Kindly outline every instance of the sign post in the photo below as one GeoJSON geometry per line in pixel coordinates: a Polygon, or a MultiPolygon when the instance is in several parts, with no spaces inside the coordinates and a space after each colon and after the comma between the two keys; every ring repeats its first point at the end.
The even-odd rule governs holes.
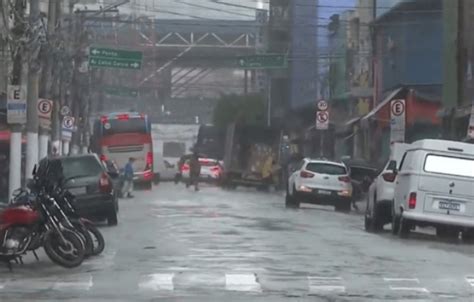
{"type": "Polygon", "coordinates": [[[108,48],[94,47],[90,47],[89,52],[89,67],[109,68],[132,69],[137,70],[141,69],[143,57],[143,53],[139,51],[135,51],[121,50],[108,48]]]}
{"type": "Polygon", "coordinates": [[[7,100],[7,124],[17,124],[21,125],[26,124],[27,118],[27,101],[26,99],[27,95],[26,90],[26,86],[12,85],[8,85],[7,91],[8,95],[7,100]]]}
{"type": "Polygon", "coordinates": [[[324,130],[328,130],[329,128],[329,119],[328,104],[325,100],[321,100],[317,103],[316,122],[316,130],[321,130],[320,133],[320,156],[322,157],[324,154],[324,130]]]}
{"type": "Polygon", "coordinates": [[[51,117],[53,105],[53,101],[52,100],[44,99],[38,99],[38,108],[39,124],[43,129],[50,130],[51,128],[51,117]]]}
{"type": "Polygon", "coordinates": [[[391,147],[395,143],[399,142],[401,143],[405,142],[405,134],[406,112],[406,103],[404,99],[396,99],[391,101],[390,106],[390,115],[391,113],[390,120],[390,141],[391,147]]]}

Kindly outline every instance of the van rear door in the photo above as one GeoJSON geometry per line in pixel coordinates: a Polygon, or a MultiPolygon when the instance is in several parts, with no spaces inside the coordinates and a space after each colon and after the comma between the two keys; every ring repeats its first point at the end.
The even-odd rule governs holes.
{"type": "Polygon", "coordinates": [[[453,215],[474,217],[474,157],[462,157],[458,155],[430,154],[426,154],[423,169],[423,171],[420,176],[418,187],[424,194],[424,203],[423,210],[426,212],[453,215]]]}

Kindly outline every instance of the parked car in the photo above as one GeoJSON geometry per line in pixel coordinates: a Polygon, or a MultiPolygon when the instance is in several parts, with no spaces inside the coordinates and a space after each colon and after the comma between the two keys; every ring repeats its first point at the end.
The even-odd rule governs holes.
{"type": "Polygon", "coordinates": [[[392,204],[394,196],[395,184],[395,174],[392,172],[397,168],[404,153],[410,144],[399,143],[395,143],[392,147],[390,158],[381,171],[369,187],[367,194],[367,206],[365,214],[364,223],[365,229],[368,231],[375,232],[383,230],[384,225],[392,222],[392,204]]]}
{"type": "Polygon", "coordinates": [[[348,167],[352,185],[353,188],[353,192],[352,196],[353,200],[357,201],[363,198],[368,191],[370,185],[373,181],[377,174],[377,167],[373,164],[366,161],[362,159],[346,159],[342,161],[348,167]]]}
{"type": "Polygon", "coordinates": [[[298,208],[301,203],[306,203],[326,205],[331,205],[335,207],[336,211],[350,211],[351,206],[352,188],[351,180],[349,176],[348,168],[341,162],[334,162],[326,160],[314,159],[303,159],[296,169],[289,177],[285,203],[287,208],[298,208]]]}
{"type": "MultiPolygon", "coordinates": [[[[201,166],[200,177],[201,180],[210,181],[219,181],[222,175],[223,170],[222,165],[218,160],[209,158],[201,158],[200,156],[199,161],[201,166]]],[[[182,176],[185,178],[189,178],[190,166],[189,168],[188,159],[181,168],[182,172],[182,176]]]]}
{"type": "Polygon", "coordinates": [[[434,226],[439,237],[458,237],[460,232],[463,232],[463,238],[469,240],[474,238],[474,145],[466,143],[443,140],[421,140],[411,144],[403,156],[399,168],[393,171],[396,175],[396,185],[394,195],[392,226],[393,232],[402,237],[406,237],[415,226],[434,226]]]}
{"type": "Polygon", "coordinates": [[[96,154],[86,154],[85,155],[51,158],[46,160],[60,160],[63,168],[63,176],[66,181],[65,186],[76,198],[76,203],[77,211],[80,216],[98,219],[107,219],[108,225],[115,225],[119,222],[117,218],[118,204],[117,193],[112,180],[117,176],[112,172],[108,172],[96,154]]]}

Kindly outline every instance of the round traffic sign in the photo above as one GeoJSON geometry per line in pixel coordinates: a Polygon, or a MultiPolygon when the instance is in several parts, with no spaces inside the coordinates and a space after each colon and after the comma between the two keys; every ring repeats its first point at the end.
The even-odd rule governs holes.
{"type": "Polygon", "coordinates": [[[403,100],[393,100],[391,106],[391,111],[392,115],[397,116],[398,116],[402,115],[405,111],[405,101],[403,100]]]}
{"type": "Polygon", "coordinates": [[[65,116],[71,113],[69,112],[71,111],[69,107],[67,106],[63,106],[61,109],[60,114],[61,112],[61,115],[65,116]]]}
{"type": "Polygon", "coordinates": [[[72,131],[74,124],[74,118],[69,116],[65,116],[67,117],[64,117],[63,122],[63,128],[68,129],[68,130],[71,129],[72,131]]]}
{"type": "Polygon", "coordinates": [[[38,111],[42,114],[49,114],[52,110],[52,105],[50,100],[43,99],[38,102],[38,111]]]}
{"type": "Polygon", "coordinates": [[[326,111],[328,108],[328,104],[325,100],[321,100],[319,101],[318,101],[317,105],[318,109],[322,111],[326,111]]]}
{"type": "Polygon", "coordinates": [[[328,121],[329,117],[329,116],[328,112],[324,111],[319,111],[317,114],[317,116],[318,122],[322,123],[326,123],[328,121]]]}

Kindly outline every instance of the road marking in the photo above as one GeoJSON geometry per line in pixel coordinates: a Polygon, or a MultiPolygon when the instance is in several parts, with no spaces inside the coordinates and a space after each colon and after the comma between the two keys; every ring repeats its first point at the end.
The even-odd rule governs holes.
{"type": "Polygon", "coordinates": [[[162,290],[173,291],[174,289],[173,278],[174,280],[174,274],[153,274],[145,276],[144,280],[139,283],[139,288],[145,290],[152,290],[157,291],[162,290]]]}
{"type": "Polygon", "coordinates": [[[474,276],[466,276],[465,278],[468,283],[469,283],[471,287],[474,287],[474,276]]]}
{"type": "Polygon", "coordinates": [[[418,287],[406,286],[411,284],[412,283],[420,284],[420,280],[417,278],[388,278],[384,277],[383,279],[385,282],[396,283],[401,284],[396,286],[391,285],[389,286],[390,290],[397,291],[409,291],[426,293],[430,293],[431,292],[427,289],[423,287],[418,287]]]}
{"type": "Polygon", "coordinates": [[[342,285],[343,279],[340,277],[332,277],[312,276],[308,276],[307,279],[308,279],[309,291],[313,293],[318,292],[337,292],[342,293],[346,291],[346,287],[342,285]]]}
{"type": "Polygon", "coordinates": [[[242,291],[261,292],[262,290],[255,273],[225,273],[225,284],[226,290],[235,291],[242,291]]]}
{"type": "Polygon", "coordinates": [[[384,276],[383,280],[386,282],[411,282],[420,283],[419,279],[417,278],[385,278],[384,276]]]}
{"type": "Polygon", "coordinates": [[[64,289],[71,290],[82,290],[89,291],[93,286],[93,278],[90,274],[86,279],[87,280],[83,280],[75,281],[76,280],[70,281],[65,281],[55,282],[53,286],[53,289],[58,290],[66,290],[64,289]]]}
{"type": "Polygon", "coordinates": [[[430,291],[428,289],[420,287],[398,287],[390,286],[390,290],[397,291],[412,291],[417,292],[430,293],[430,291]]]}

